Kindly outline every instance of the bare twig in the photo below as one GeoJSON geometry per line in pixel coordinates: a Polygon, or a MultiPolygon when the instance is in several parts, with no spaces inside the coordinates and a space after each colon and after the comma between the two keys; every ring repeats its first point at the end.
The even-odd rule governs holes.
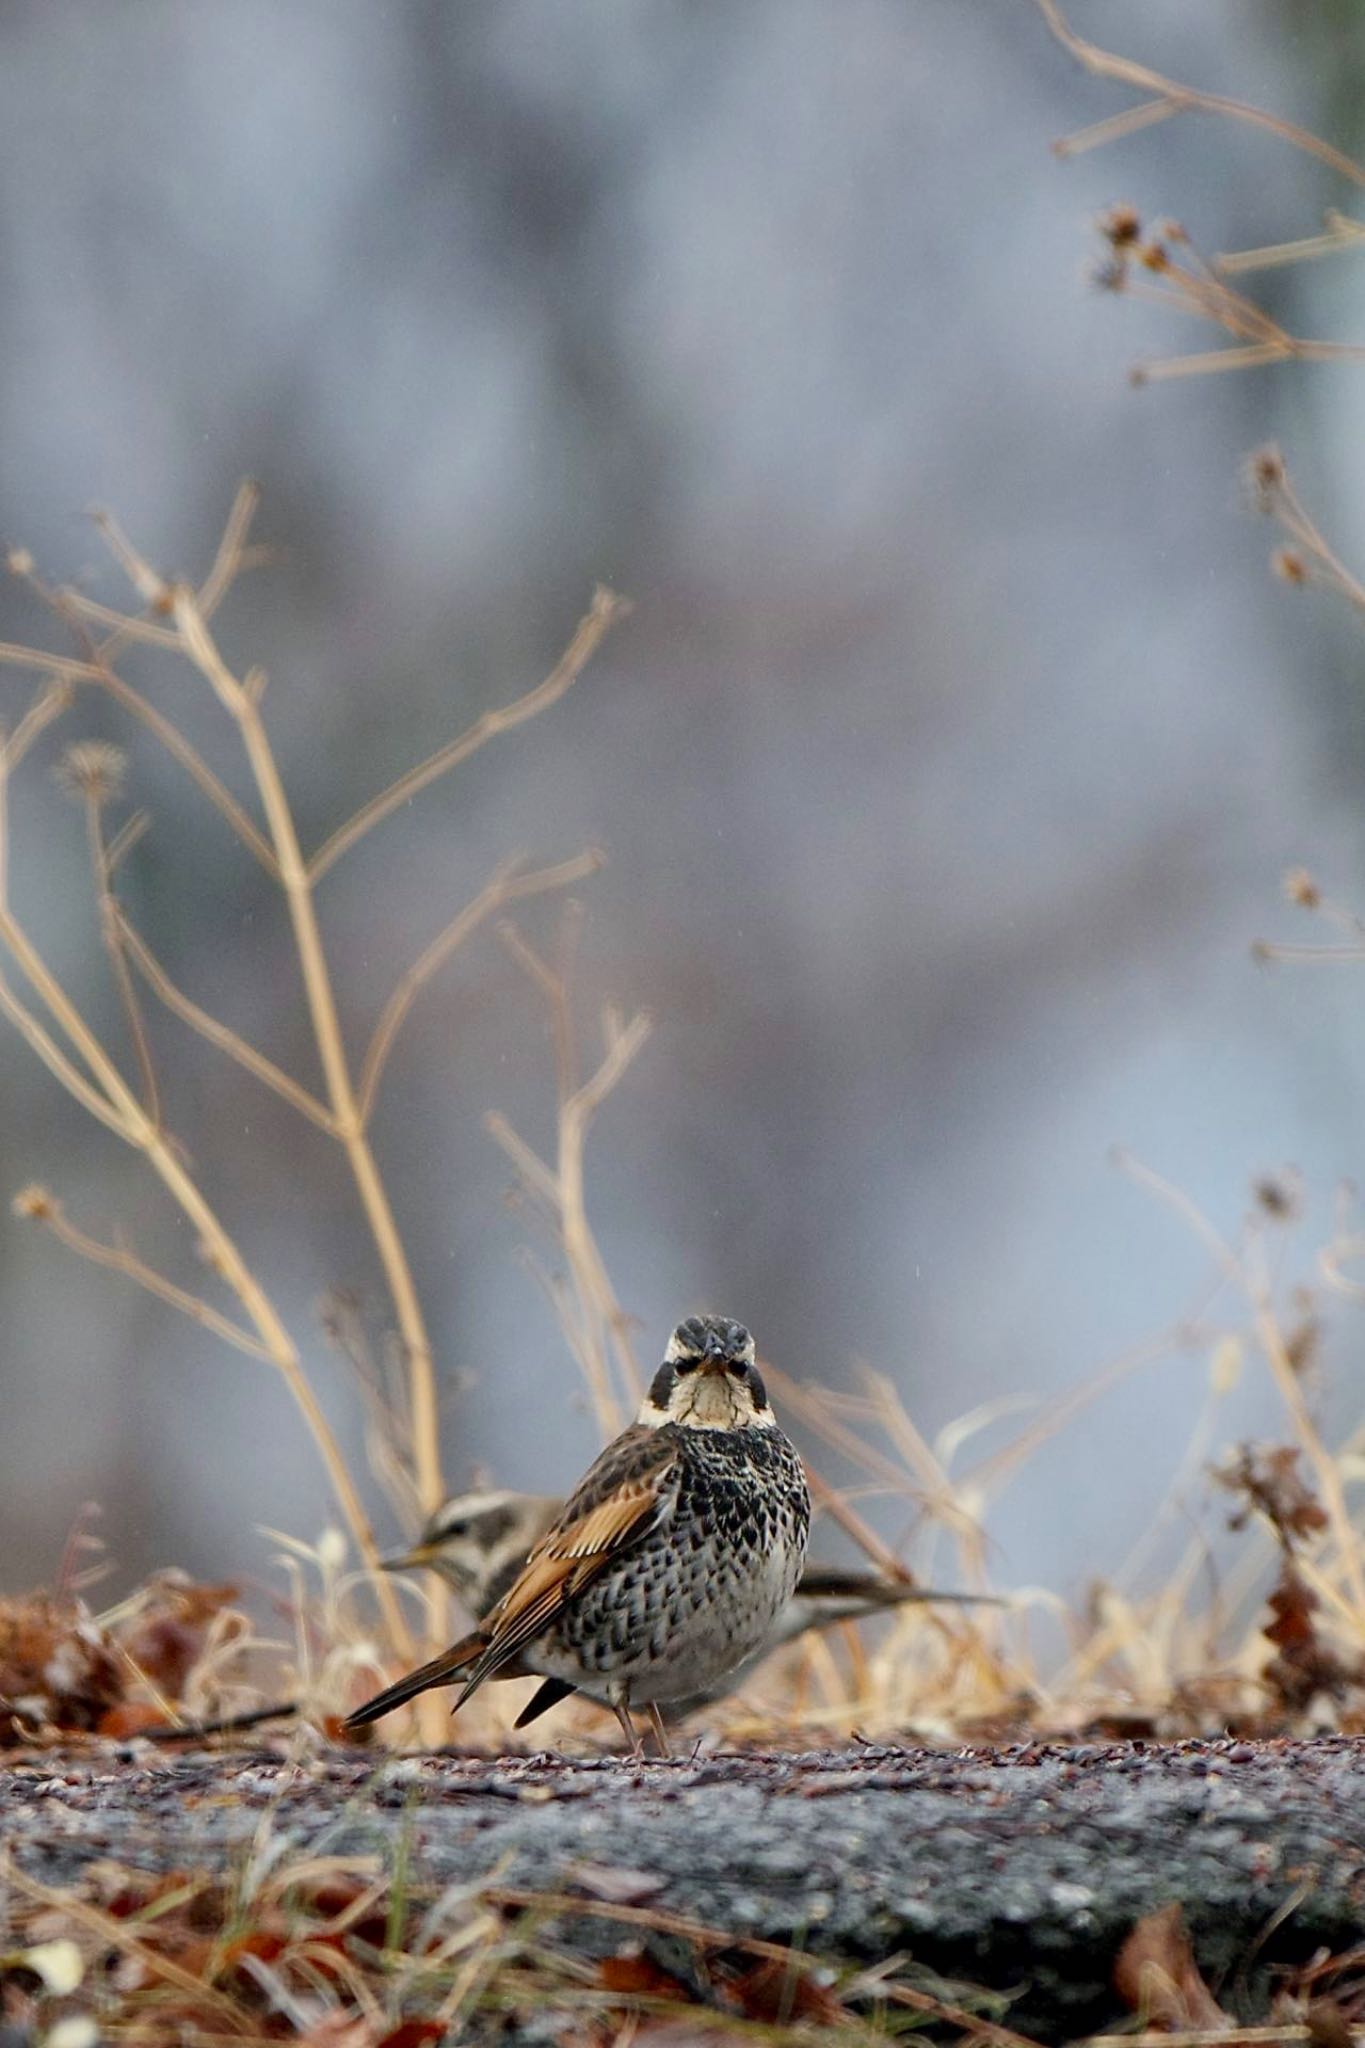
{"type": "Polygon", "coordinates": [[[1215,325],[1234,337],[1239,346],[1141,363],[1131,373],[1135,383],[1267,365],[1283,361],[1325,362],[1365,360],[1365,349],[1353,344],[1306,339],[1293,335],[1252,299],[1223,281],[1199,255],[1183,227],[1167,220],[1146,231],[1133,207],[1122,205],[1110,209],[1098,222],[1108,250],[1097,280],[1106,288],[1215,325]]]}
{"type": "Polygon", "coordinates": [[[438,1403],[432,1350],[410,1268],[386,1190],[367,1139],[340,1028],[334,991],[316,913],[312,883],[301,853],[293,816],[258,706],[225,663],[214,642],[192,591],[177,585],[170,601],[186,655],[204,676],[236,724],[257,785],[289,913],[330,1106],[381,1261],[408,1361],[417,1487],[425,1514],[433,1513],[444,1495],[440,1458],[438,1403]]]}
{"type": "Polygon", "coordinates": [[[1134,1182],[1154,1195],[1187,1224],[1250,1303],[1256,1336],[1299,1441],[1314,1470],[1324,1500],[1332,1534],[1351,1593],[1357,1627],[1365,1631],[1365,1567],[1359,1535],[1352,1521],[1339,1462],[1330,1455],[1314,1422],[1300,1377],[1293,1365],[1268,1287],[1184,1190],[1127,1153],[1118,1154],[1118,1163],[1134,1182]]]}
{"type": "Polygon", "coordinates": [[[175,1284],[125,1247],[107,1245],[84,1232],[69,1219],[62,1204],[44,1189],[33,1187],[22,1190],[13,1203],[15,1213],[43,1224],[60,1242],[83,1258],[129,1279],[237,1349],[267,1363],[273,1362],[268,1348],[248,1331],[203,1300],[175,1284]]]}
{"type": "Polygon", "coordinates": [[[239,486],[227,519],[212,566],[198,592],[198,606],[205,620],[213,616],[244,564],[250,527],[259,503],[260,488],[253,480],[246,480],[239,486]]]}
{"type": "Polygon", "coordinates": [[[53,1076],[95,1119],[120,1137],[125,1135],[123,1123],[111,1106],[78,1070],[41,1023],[15,993],[6,979],[0,974],[0,1008],[53,1076]]]}
{"type": "MultiPolygon", "coordinates": [[[[1247,102],[1183,85],[1144,65],[1105,50],[1082,37],[1070,27],[1057,0],[1035,0],[1052,36],[1091,74],[1128,85],[1175,114],[1196,111],[1219,115],[1258,128],[1315,158],[1355,184],[1365,188],[1365,167],[1304,129],[1247,102]]],[[[1094,144],[1094,132],[1089,130],[1053,145],[1059,155],[1068,155],[1094,144]]],[[[1158,113],[1147,111],[1146,121],[1162,118],[1158,113]]]]}
{"type": "Polygon", "coordinates": [[[1318,235],[1240,251],[1222,253],[1214,260],[1218,273],[1229,275],[1263,270],[1295,264],[1328,255],[1358,251],[1365,238],[1365,223],[1332,207],[1326,211],[1326,228],[1318,235]]]}
{"type": "Polygon", "coordinates": [[[482,922],[507,903],[572,885],[599,870],[604,857],[592,849],[550,868],[519,874],[517,860],[504,863],[481,892],[445,926],[406,972],[386,1002],[363,1060],[359,1089],[361,1125],[368,1126],[384,1069],[398,1033],[421,989],[482,922]]]}
{"type": "Polygon", "coordinates": [[[642,1384],[630,1343],[629,1322],[618,1301],[587,1218],[584,1185],[584,1148],[592,1120],[642,1046],[652,1023],[642,1012],[625,1025],[611,1009],[604,1014],[605,1056],[595,1073],[581,1085],[573,1086],[577,1069],[570,991],[566,975],[570,963],[572,938],[566,944],[561,972],[549,967],[510,925],[499,934],[547,1002],[556,1046],[558,1101],[556,1159],[552,1168],[495,1112],[486,1117],[484,1126],[515,1163],[526,1187],[545,1210],[562,1246],[572,1282],[576,1310],[562,1318],[568,1339],[586,1379],[602,1435],[616,1435],[623,1423],[623,1405],[638,1406],[642,1384]],[[613,1385],[610,1357],[614,1356],[622,1394],[613,1385]]]}
{"type": "MultiPolygon", "coordinates": [[[[85,1070],[83,1075],[42,1023],[0,977],[0,1005],[53,1075],[96,1119],[143,1156],[196,1230],[210,1265],[239,1298],[268,1356],[282,1376],[314,1437],[343,1513],[367,1564],[377,1571],[378,1553],[367,1517],[332,1430],[303,1371],[299,1354],[270,1300],[241,1255],[239,1249],[185,1167],[176,1146],[150,1116],[12,911],[7,897],[0,897],[0,941],[85,1070]]],[[[394,1592],[379,1574],[376,1591],[395,1641],[406,1646],[411,1642],[394,1592]]],[[[5,796],[7,757],[0,749],[0,843],[7,827],[5,796]]]]}
{"type": "MultiPolygon", "coordinates": [[[[103,942],[124,1013],[142,1081],[143,1100],[153,1125],[161,1123],[161,1104],[156,1074],[139,1001],[129,968],[121,914],[112,889],[112,865],[104,838],[103,819],[104,798],[98,777],[87,778],[77,791],[83,798],[90,861],[103,942]]],[[[69,750],[67,760],[73,759],[77,750],[69,750]]]]}
{"type": "Polygon", "coordinates": [[[177,987],[145,941],[120,910],[119,927],[130,954],[154,993],[175,1015],[329,1135],[338,1136],[336,1121],[327,1106],[236,1032],[195,1003],[177,987]]]}
{"type": "Polygon", "coordinates": [[[551,706],[572,686],[612,626],[630,610],[627,600],[601,586],[554,669],[539,685],[503,708],[483,713],[465,732],[420,763],[366,803],[317,850],[308,863],[308,879],[315,884],[341,856],[378,823],[496,737],[523,724],[551,706]]]}

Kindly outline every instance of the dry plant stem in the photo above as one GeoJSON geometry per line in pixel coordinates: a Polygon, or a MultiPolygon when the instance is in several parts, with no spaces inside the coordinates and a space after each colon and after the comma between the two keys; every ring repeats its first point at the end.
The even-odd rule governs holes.
{"type": "Polygon", "coordinates": [[[1334,589],[1358,611],[1365,613],[1365,584],[1353,574],[1330,546],[1321,530],[1308,514],[1287,473],[1281,464],[1279,479],[1270,493],[1270,509],[1281,528],[1314,563],[1327,587],[1334,589]]]}
{"type": "Polygon", "coordinates": [[[201,1008],[178,988],[146,943],[120,911],[120,929],[129,953],[155,994],[171,1012],[332,1137],[338,1136],[335,1120],[324,1104],[233,1030],[201,1008]]]}
{"type": "Polygon", "coordinates": [[[1135,367],[1133,374],[1137,382],[1152,382],[1202,374],[1263,367],[1287,360],[1320,363],[1365,361],[1365,345],[1301,340],[1286,334],[1281,341],[1199,352],[1191,355],[1145,361],[1135,367]]]}
{"type": "MultiPolygon", "coordinates": [[[[167,1135],[156,1127],[6,906],[0,907],[0,938],[51,1015],[89,1068],[108,1112],[100,1118],[132,1147],[140,1151],[195,1229],[214,1268],[242,1303],[271,1361],[281,1373],[318,1446],[339,1504],[365,1561],[378,1575],[378,1552],[367,1517],[336,1440],[303,1369],[297,1349],[235,1243],[182,1164],[167,1135]]],[[[411,1641],[394,1592],[379,1573],[375,1589],[394,1639],[406,1649],[411,1641]]]]}
{"type": "Polygon", "coordinates": [[[641,1012],[615,1034],[607,1054],[598,1070],[562,1105],[559,1122],[559,1186],[564,1244],[582,1309],[599,1317],[608,1331],[630,1402],[638,1402],[642,1389],[626,1335],[626,1325],[586,1214],[583,1158],[587,1132],[593,1117],[623,1076],[652,1030],[652,1019],[641,1012]]]}
{"type": "Polygon", "coordinates": [[[254,2026],[249,2014],[229,1997],[206,1984],[202,1979],[139,1939],[124,1922],[66,1890],[47,1886],[24,1871],[7,1851],[0,1851],[0,1877],[7,1886],[49,1909],[56,1910],[96,1935],[105,1946],[117,1953],[136,1959],[147,1971],[217,2009],[237,2036],[254,2026]]]}
{"type": "Polygon", "coordinates": [[[1257,1337],[1291,1421],[1318,1480],[1355,1609],[1353,1617],[1356,1628],[1365,1635],[1365,1549],[1350,1514],[1338,1461],[1329,1454],[1315,1425],[1275,1315],[1268,1285],[1249,1271],[1246,1263],[1183,1191],[1126,1153],[1118,1154],[1118,1163],[1136,1182],[1158,1196],[1188,1223],[1250,1304],[1257,1337]]]}
{"type": "MultiPolygon", "coordinates": [[[[711,1926],[680,1915],[644,1907],[635,1907],[568,1894],[541,1894],[513,1887],[493,1887],[484,1895],[495,1905],[562,1915],[578,1914],[672,1935],[701,1947],[733,1950],[800,1971],[818,1967],[818,1959],[782,1945],[711,1926]]],[[[1035,2041],[954,2004],[878,1976],[874,1995],[961,2027],[970,2040],[991,2043],[994,2048],[1038,2048],[1035,2041]]]]}
{"type": "Polygon", "coordinates": [[[210,635],[193,592],[182,586],[172,594],[173,613],[187,654],[236,723],[258,788],[289,912],[331,1111],[380,1257],[408,1363],[415,1477],[423,1512],[431,1515],[443,1499],[437,1392],[432,1351],[409,1266],[389,1201],[365,1132],[340,1031],[335,999],[317,920],[311,884],[280,775],[257,706],[223,660],[210,635]]]}
{"type": "MultiPolygon", "coordinates": [[[[91,1078],[86,1079],[4,981],[0,979],[0,1004],[47,1066],[96,1118],[144,1157],[195,1229],[211,1264],[242,1303],[272,1363],[279,1369],[317,1444],[340,1507],[365,1560],[377,1570],[377,1546],[335,1438],[304,1373],[298,1351],[236,1245],[186,1169],[166,1134],[155,1124],[13,914],[7,896],[0,899],[0,940],[91,1078]]],[[[375,1582],[387,1625],[405,1647],[410,1640],[397,1599],[380,1574],[375,1582]]],[[[6,831],[4,795],[9,759],[0,753],[0,839],[6,831]]]]}
{"type": "MultiPolygon", "coordinates": [[[[1035,0],[1051,34],[1088,72],[1132,87],[1150,97],[1156,106],[1145,114],[1148,121],[1172,114],[1194,111],[1212,113],[1254,126],[1314,157],[1356,185],[1365,188],[1365,167],[1309,132],[1248,103],[1182,85],[1133,60],[1108,52],[1077,34],[1068,23],[1057,0],[1035,0]]],[[[1073,140],[1056,143],[1058,154],[1071,154],[1076,147],[1092,146],[1093,140],[1108,140],[1091,129],[1073,140]]]]}
{"type": "MultiPolygon", "coordinates": [[[[176,726],[113,669],[112,657],[127,640],[142,637],[145,622],[110,612],[120,623],[102,643],[95,643],[86,624],[87,603],[73,592],[51,590],[30,570],[24,578],[35,594],[69,625],[87,652],[84,661],[55,657],[9,643],[0,643],[0,665],[41,668],[70,684],[84,682],[101,688],[148,730],[181,765],[267,872],[278,880],[277,865],[268,842],[194,747],[176,726]]],[[[121,564],[132,552],[112,520],[101,519],[101,529],[121,564]]],[[[180,650],[180,637],[166,628],[146,629],[168,637],[170,645],[180,650]]],[[[135,583],[141,590],[152,573],[144,570],[135,583]]],[[[164,592],[156,599],[158,609],[165,611],[164,592]]],[[[167,644],[159,636],[155,644],[167,644]]]]}
{"type": "Polygon", "coordinates": [[[584,1184],[584,1148],[592,1120],[646,1040],[652,1021],[642,1012],[626,1024],[609,1011],[604,1024],[608,1050],[599,1068],[587,1081],[566,1091],[576,1074],[569,989],[563,974],[550,969],[511,927],[499,934],[547,999],[556,1046],[559,1099],[556,1162],[552,1169],[494,1112],[485,1118],[485,1127],[513,1161],[528,1191],[547,1215],[561,1242],[575,1296],[575,1312],[561,1317],[587,1382],[599,1428],[605,1440],[619,1433],[623,1423],[623,1405],[637,1406],[642,1386],[627,1334],[627,1318],[620,1307],[587,1217],[584,1184]],[[603,1331],[615,1355],[625,1403],[614,1387],[603,1331]]]}
{"type": "Polygon", "coordinates": [[[1365,236],[1365,223],[1334,208],[1326,210],[1326,229],[1318,235],[1241,251],[1222,253],[1215,258],[1215,267],[1221,274],[1230,275],[1280,267],[1318,258],[1322,256],[1357,250],[1365,236]]]}
{"type": "Polygon", "coordinates": [[[126,1277],[240,1351],[263,1362],[272,1363],[270,1351],[251,1332],[225,1316],[201,1298],[179,1287],[124,1247],[105,1244],[87,1234],[69,1220],[62,1204],[42,1191],[32,1191],[19,1199],[20,1212],[45,1226],[65,1246],[91,1262],[126,1277]]]}
{"type": "Polygon", "coordinates": [[[612,626],[630,611],[629,602],[603,586],[599,587],[562,656],[551,672],[538,686],[508,705],[483,714],[466,732],[405,774],[369,802],[319,848],[308,864],[308,878],[314,885],[343,854],[380,821],[451,770],[492,739],[523,724],[557,701],[574,683],[612,626]]]}
{"type": "Polygon", "coordinates": [[[489,916],[508,903],[573,885],[600,870],[605,856],[591,848],[579,856],[545,869],[518,874],[519,861],[504,863],[481,892],[447,924],[398,983],[385,1006],[364,1057],[359,1091],[361,1122],[368,1127],[382,1074],[398,1033],[422,987],[465,940],[489,916]]]}
{"type": "Polygon", "coordinates": [[[86,792],[84,804],[89,852],[103,941],[115,983],[124,1010],[142,1081],[143,1100],[151,1122],[159,1128],[162,1118],[159,1092],[145,1026],[127,959],[121,918],[111,885],[111,867],[103,833],[102,802],[95,792],[86,792]]]}

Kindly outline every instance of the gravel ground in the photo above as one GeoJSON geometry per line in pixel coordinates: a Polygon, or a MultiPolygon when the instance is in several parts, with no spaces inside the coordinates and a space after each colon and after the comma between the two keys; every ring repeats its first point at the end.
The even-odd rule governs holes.
{"type": "MultiPolygon", "coordinates": [[[[444,1753],[407,1759],[330,1751],[294,1763],[267,1751],[169,1753],[148,1747],[23,1754],[0,1770],[2,1834],[23,1867],[50,1884],[70,1884],[93,1858],[164,1870],[228,1866],[265,1824],[301,1851],[392,1856],[401,1835],[418,1881],[482,1878],[539,1891],[584,1891],[585,1869],[641,1873],[650,1907],[860,1963],[900,1952],[950,1978],[1015,1993],[1007,2023],[1050,2040],[1069,2039],[1123,2017],[1111,1980],[1116,1951],[1138,1918],[1175,1899],[1182,1903],[1201,1971],[1225,2004],[1246,2019],[1263,2013],[1276,1968],[1358,1943],[1365,1932],[1365,1739],[1025,1747],[949,1752],[881,1746],[793,1755],[712,1755],[668,1763],[526,1757],[492,1760],[444,1753]]],[[[623,1947],[627,1931],[603,1919],[574,1915],[555,1922],[554,1938],[600,1955],[623,1947]]]]}

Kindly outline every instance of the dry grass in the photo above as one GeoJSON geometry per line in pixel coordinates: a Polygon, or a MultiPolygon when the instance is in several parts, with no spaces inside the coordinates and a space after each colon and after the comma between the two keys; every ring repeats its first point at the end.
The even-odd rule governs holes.
{"type": "MultiPolygon", "coordinates": [[[[261,1641],[230,1604],[193,1606],[168,1639],[150,1589],[94,1616],[73,1579],[48,1605],[0,1617],[0,1644],[14,1655],[43,1626],[84,1646],[71,1703],[42,1696],[21,1724],[27,1736],[142,1727],[238,1710],[278,1689],[320,1729],[445,1621],[441,1595],[379,1574],[360,1476],[349,1471],[302,1364],[302,1350],[167,1128],[143,1008],[156,1001],[341,1148],[385,1276],[392,1341],[375,1344],[352,1306],[337,1305],[333,1332],[357,1365],[375,1472],[410,1525],[441,1497],[437,1377],[421,1305],[368,1129],[385,1069],[412,1004],[456,947],[523,897],[565,889],[597,863],[591,850],[538,871],[509,860],[439,932],[395,987],[359,1053],[344,1042],[316,898],[325,874],[401,803],[566,693],[623,606],[600,592],[550,677],[439,749],[305,855],[268,737],[260,672],[233,673],[211,627],[236,578],[253,564],[250,489],[237,498],[215,560],[198,588],[164,579],[108,520],[102,530],[136,600],[122,613],[42,580],[22,552],[10,562],[72,636],[75,653],[0,645],[0,663],[38,680],[0,752],[0,1006],[46,1069],[101,1127],[137,1152],[194,1230],[220,1302],[74,1220],[59,1196],[32,1184],[15,1205],[60,1240],[276,1370],[308,1423],[345,1528],[311,1545],[280,1536],[280,1634],[261,1641]],[[72,1001],[12,904],[6,798],[9,781],[87,689],[100,691],[167,749],[283,895],[325,1086],[316,1094],[179,989],[120,905],[117,881],[146,824],[125,806],[119,750],[81,741],[66,749],[63,774],[81,815],[101,933],[130,1048],[121,1062],[72,1001]],[[242,806],[184,733],[120,672],[131,647],[174,657],[218,705],[253,779],[254,811],[242,806]]],[[[716,1717],[727,1738],[795,1742],[853,1728],[945,1736],[1094,1731],[1160,1735],[1336,1725],[1365,1731],[1365,1414],[1333,1445],[1320,1429],[1317,1345],[1324,1313],[1365,1299],[1365,1234],[1345,1212],[1328,1245],[1303,1250],[1298,1189],[1265,1179],[1231,1237],[1145,1165],[1122,1166],[1205,1246],[1209,1279],[1195,1308],[1006,1436],[1012,1406],[969,1415],[930,1443],[883,1372],[840,1394],[773,1377],[784,1407],[816,1449],[815,1491],[824,1516],[882,1567],[992,1589],[991,1513],[1005,1488],[1029,1485],[1039,1455],[1113,1388],[1174,1354],[1202,1363],[1208,1395],[1190,1438],[1152,1478],[1151,1516],[1141,1547],[1077,1612],[1047,1589],[1017,1589],[1009,1611],[907,1609],[866,1638],[805,1639],[716,1717]],[[1253,1370],[1275,1391],[1283,1423],[1276,1445],[1239,1447],[1222,1421],[1231,1392],[1253,1370]],[[865,1511],[870,1497],[895,1503],[904,1541],[883,1540],[865,1511]],[[1211,1472],[1202,1521],[1191,1522],[1190,1497],[1211,1472]]],[[[716,1992],[710,2039],[872,2038],[914,2024],[1019,2048],[1008,2027],[896,1969],[839,1977],[806,1956],[621,1904],[456,1891],[420,1898],[400,1868],[294,1862],[263,1837],[236,1885],[96,1869],[82,1894],[54,1893],[12,1866],[4,1873],[15,1907],[0,1965],[0,2017],[36,2022],[55,2048],[83,2048],[86,2017],[122,2040],[292,2039],[357,2048],[412,2048],[479,2015],[561,2010],[568,2040],[633,2039],[699,2009],[648,1962],[609,1976],[539,1953],[537,1915],[588,1910],[677,1936],[716,1992]]],[[[573,909],[550,959],[505,920],[496,929],[550,1020],[558,1109],[554,1156],[542,1158],[497,1114],[487,1124],[515,1171],[517,1204],[550,1247],[527,1258],[555,1307],[605,1438],[627,1418],[641,1385],[632,1332],[587,1218],[584,1147],[596,1112],[646,1040],[648,1018],[603,1015],[600,1048],[585,1060],[575,1030],[573,909]]],[[[1118,207],[1103,221],[1108,285],[1150,295],[1231,335],[1233,346],[1144,366],[1143,377],[1362,355],[1357,344],[1293,337],[1228,278],[1357,246],[1365,229],[1335,212],[1321,235],[1204,262],[1184,230],[1118,207]]],[[[1058,145],[1068,155],[1191,111],[1252,125],[1364,185],[1361,166],[1272,114],[1179,83],[1079,38],[1053,0],[1036,0],[1050,32],[1092,73],[1137,91],[1137,103],[1058,145]]],[[[1167,2045],[1227,2038],[1174,1927],[1149,1928],[1133,1954],[1134,2011],[1167,2045]]],[[[1274,568],[1292,586],[1330,590],[1365,614],[1365,588],[1326,542],[1273,449],[1252,459],[1252,489],[1283,533],[1274,568]]],[[[1365,922],[1296,874],[1287,894],[1338,936],[1325,947],[1261,944],[1263,960],[1365,960],[1365,922]]],[[[489,1687],[460,1725],[462,1737],[501,1746],[524,1693],[489,1687]]],[[[600,1741],[596,1710],[570,1705],[553,1724],[557,1742],[600,1741]]],[[[1326,2039],[1308,2006],[1246,2039],[1326,2039]]],[[[1331,1997],[1357,1999],[1351,1958],[1318,1966],[1331,1997]]],[[[425,1734],[447,1733],[439,1700],[425,1734]]]]}
{"type": "Polygon", "coordinates": [[[248,542],[257,493],[246,485],[235,500],[213,563],[198,588],[163,577],[106,516],[99,527],[137,602],[121,613],[70,587],[49,588],[25,552],[11,554],[9,568],[41,598],[78,647],[76,655],[11,644],[0,645],[0,665],[38,676],[37,693],[0,748],[0,953],[14,977],[0,973],[0,1006],[53,1077],[106,1129],[140,1154],[192,1227],[205,1265],[240,1309],[241,1321],[150,1265],[127,1247],[95,1238],[47,1190],[31,1184],[16,1200],[19,1214],[47,1225],[65,1245],[132,1280],[279,1373],[308,1425],[352,1541],[370,1579],[392,1652],[411,1657],[417,1647],[394,1587],[376,1568],[378,1553],[364,1502],[302,1363],[302,1350],[164,1121],[139,986],[337,1144],[343,1154],[383,1272],[403,1369],[402,1427],[390,1442],[389,1474],[401,1484],[411,1525],[443,1499],[437,1381],[430,1340],[389,1193],[369,1137],[376,1096],[397,1036],[420,991],[470,933],[512,902],[571,885],[599,864],[594,851],[537,871],[511,859],[447,923],[395,986],[358,1060],[344,1041],[316,900],[319,883],[332,866],[399,806],[493,740],[532,718],[568,691],[624,606],[612,593],[600,590],[552,674],[526,695],[491,713],[366,803],[310,856],[303,851],[262,712],[263,674],[235,675],[212,634],[213,616],[253,557],[248,542]],[[132,1070],[125,1069],[69,995],[13,906],[7,787],[46,730],[89,688],[103,693],[160,740],[282,892],[325,1088],[317,1095],[176,987],[119,904],[116,878],[146,824],[137,812],[111,831],[109,816],[122,802],[123,760],[118,748],[78,741],[63,757],[62,779],[82,808],[102,936],[133,1052],[132,1070]],[[217,703],[249,769],[260,813],[253,819],[183,732],[119,671],[130,648],[152,648],[179,661],[217,703]]]}

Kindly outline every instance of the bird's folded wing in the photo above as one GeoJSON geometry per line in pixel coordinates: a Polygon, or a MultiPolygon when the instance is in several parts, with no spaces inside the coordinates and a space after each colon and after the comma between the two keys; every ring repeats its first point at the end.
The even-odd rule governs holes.
{"type": "Polygon", "coordinates": [[[568,1603],[584,1591],[612,1560],[645,1538],[673,1509],[679,1451],[671,1429],[631,1428],[606,1449],[567,1502],[559,1518],[532,1551],[508,1593],[480,1625],[488,1643],[470,1673],[460,1703],[552,1624],[568,1603]]]}

